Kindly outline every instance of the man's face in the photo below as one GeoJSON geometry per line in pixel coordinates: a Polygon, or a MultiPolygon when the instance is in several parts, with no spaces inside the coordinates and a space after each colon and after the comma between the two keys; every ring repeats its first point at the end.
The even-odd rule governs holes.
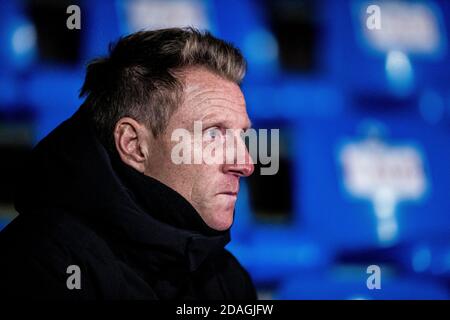
{"type": "MultiPolygon", "coordinates": [[[[187,199],[198,212],[207,225],[216,230],[227,230],[233,222],[233,214],[239,188],[239,177],[251,175],[254,169],[251,159],[239,134],[250,127],[250,122],[246,109],[244,97],[238,85],[201,68],[191,68],[185,72],[183,78],[185,86],[183,103],[172,116],[169,121],[167,129],[154,142],[146,167],[145,174],[157,179],[170,187],[187,199]],[[199,164],[176,164],[171,160],[172,149],[178,142],[171,139],[173,131],[181,128],[189,131],[194,138],[194,121],[201,121],[203,140],[201,144],[201,149],[212,142],[230,140],[230,135],[226,135],[225,130],[233,129],[235,147],[239,143],[245,151],[245,164],[237,164],[237,161],[224,161],[220,164],[207,164],[203,161],[199,164]]],[[[192,142],[192,150],[199,147],[192,142]]]]}

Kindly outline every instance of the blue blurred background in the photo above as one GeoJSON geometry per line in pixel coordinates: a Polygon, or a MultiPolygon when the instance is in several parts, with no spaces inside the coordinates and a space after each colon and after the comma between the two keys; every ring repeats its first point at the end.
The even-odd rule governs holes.
{"type": "Polygon", "coordinates": [[[241,49],[250,65],[243,87],[249,113],[256,128],[280,128],[280,169],[276,176],[255,175],[247,179],[242,187],[236,210],[236,219],[229,248],[249,271],[257,287],[261,299],[448,299],[450,295],[450,55],[449,50],[450,2],[443,0],[391,1],[197,0],[115,0],[102,1],[30,0],[29,1],[0,1],[0,230],[16,216],[12,204],[12,191],[17,173],[24,158],[36,143],[76,110],[81,102],[78,98],[86,64],[90,59],[106,53],[108,44],[120,36],[138,30],[187,25],[210,30],[214,35],[232,42],[241,49]],[[74,4],[81,8],[81,30],[70,30],[66,27],[67,7],[74,4]],[[381,289],[368,289],[369,265],[378,265],[381,271],[381,289]],[[369,5],[378,5],[381,28],[372,29],[374,16],[369,5]]]}

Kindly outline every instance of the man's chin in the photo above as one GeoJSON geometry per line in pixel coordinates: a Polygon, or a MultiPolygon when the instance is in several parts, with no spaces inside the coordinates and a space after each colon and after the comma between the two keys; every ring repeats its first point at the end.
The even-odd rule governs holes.
{"type": "Polygon", "coordinates": [[[208,226],[213,229],[217,231],[224,231],[230,229],[233,223],[234,217],[234,207],[233,205],[233,210],[217,210],[214,212],[212,212],[211,218],[207,220],[209,221],[205,221],[208,226]]]}
{"type": "Polygon", "coordinates": [[[225,231],[231,228],[233,221],[232,221],[228,223],[219,223],[212,226],[209,226],[213,229],[217,231],[225,231]]]}

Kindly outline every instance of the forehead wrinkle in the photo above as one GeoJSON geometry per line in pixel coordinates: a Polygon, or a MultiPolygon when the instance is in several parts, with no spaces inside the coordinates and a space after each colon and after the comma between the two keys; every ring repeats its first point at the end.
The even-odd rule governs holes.
{"type": "Polygon", "coordinates": [[[209,88],[208,89],[202,88],[198,88],[188,91],[187,90],[185,94],[186,96],[186,101],[190,101],[198,99],[198,97],[207,94],[215,93],[217,90],[209,88]]]}
{"type": "Polygon", "coordinates": [[[216,109],[214,117],[223,122],[226,120],[231,126],[235,123],[245,123],[244,127],[250,123],[246,109],[245,99],[242,92],[238,86],[224,81],[220,78],[220,82],[213,79],[209,81],[195,79],[193,82],[186,81],[186,86],[184,90],[184,101],[183,99],[184,109],[185,121],[193,122],[197,119],[203,120],[210,116],[208,114],[210,110],[214,111],[216,109]]]}
{"type": "Polygon", "coordinates": [[[228,112],[236,113],[248,119],[248,116],[246,110],[245,103],[241,104],[238,104],[226,97],[207,97],[197,102],[192,101],[192,114],[194,118],[204,118],[203,114],[208,113],[212,109],[219,109],[215,112],[219,116],[224,113],[225,108],[229,110],[228,112]]]}
{"type": "Polygon", "coordinates": [[[239,112],[234,109],[234,108],[219,106],[212,106],[207,109],[211,109],[215,108],[220,109],[220,111],[211,111],[206,114],[202,117],[201,117],[200,121],[211,120],[215,120],[218,122],[230,123],[234,122],[232,118],[242,119],[246,119],[243,121],[249,125],[247,125],[242,126],[245,127],[250,128],[251,126],[251,122],[246,112],[239,112]],[[223,109],[228,109],[232,112],[230,113],[225,113],[224,114],[223,109]],[[224,117],[224,119],[222,118],[220,117],[224,117]]]}
{"type": "Polygon", "coordinates": [[[211,108],[226,108],[234,111],[239,113],[243,113],[247,111],[246,110],[245,104],[238,104],[227,98],[207,98],[195,104],[193,108],[196,110],[203,110],[205,111],[211,108]]]}
{"type": "Polygon", "coordinates": [[[186,103],[191,103],[196,105],[196,106],[212,100],[224,101],[228,103],[235,104],[241,106],[245,106],[245,102],[243,101],[233,101],[236,99],[230,99],[230,95],[227,90],[217,90],[211,89],[209,90],[201,90],[200,92],[193,94],[192,93],[187,96],[185,100],[186,103]],[[216,93],[220,93],[220,95],[218,96],[211,96],[211,94],[215,95],[216,93]]]}

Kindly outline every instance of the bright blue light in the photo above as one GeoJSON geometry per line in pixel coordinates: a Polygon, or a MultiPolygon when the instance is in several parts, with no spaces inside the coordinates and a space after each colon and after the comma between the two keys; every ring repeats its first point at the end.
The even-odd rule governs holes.
{"type": "Polygon", "coordinates": [[[279,51],[278,44],[275,38],[272,33],[264,29],[256,29],[248,34],[245,39],[243,51],[248,60],[249,64],[257,66],[264,69],[264,73],[268,71],[268,69],[276,70],[278,61],[279,51]]]}
{"type": "Polygon", "coordinates": [[[389,85],[393,92],[395,94],[399,96],[406,96],[410,94],[413,88],[414,82],[414,74],[412,66],[409,57],[404,53],[400,51],[392,50],[394,51],[389,51],[386,57],[385,67],[386,75],[389,85]]]}

